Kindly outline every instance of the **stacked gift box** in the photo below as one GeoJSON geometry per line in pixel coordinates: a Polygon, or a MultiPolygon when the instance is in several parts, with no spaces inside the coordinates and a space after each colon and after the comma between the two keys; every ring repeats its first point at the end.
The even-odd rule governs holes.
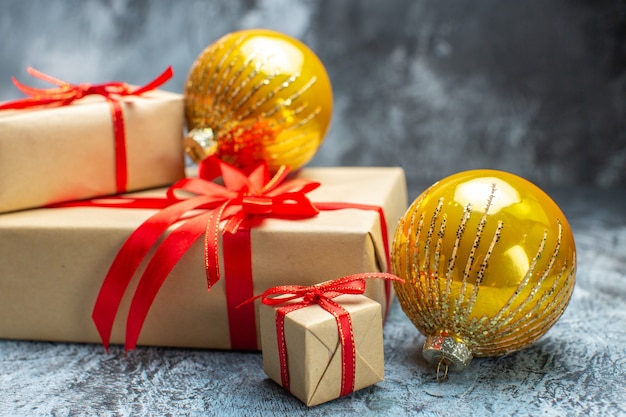
{"type": "MultiPolygon", "coordinates": [[[[47,99],[36,96],[0,105],[0,168],[0,337],[14,339],[125,344],[132,349],[135,344],[213,349],[272,350],[280,343],[274,330],[277,309],[249,299],[277,286],[305,286],[316,294],[321,283],[356,274],[355,282],[389,270],[389,244],[395,225],[407,207],[404,172],[399,168],[362,167],[302,168],[292,172],[268,169],[264,163],[247,170],[211,158],[216,178],[202,178],[184,162],[183,141],[185,111],[183,95],[159,90],[170,75],[168,71],[144,87],[130,87],[117,82],[99,86],[75,85],[52,79],[58,86],[47,99]]],[[[383,379],[382,321],[393,295],[389,279],[378,279],[366,279],[363,295],[327,295],[352,317],[356,380],[346,390],[340,371],[310,375],[306,369],[326,369],[295,356],[290,365],[292,392],[309,405],[327,401],[383,379]],[[329,392],[315,392],[318,385],[329,392]]],[[[333,315],[312,302],[288,314],[284,330],[288,348],[340,370],[344,359],[334,351],[345,345],[333,315]],[[325,334],[329,345],[319,346],[306,342],[308,333],[325,334]]],[[[264,359],[267,374],[281,384],[276,352],[264,359]]]]}

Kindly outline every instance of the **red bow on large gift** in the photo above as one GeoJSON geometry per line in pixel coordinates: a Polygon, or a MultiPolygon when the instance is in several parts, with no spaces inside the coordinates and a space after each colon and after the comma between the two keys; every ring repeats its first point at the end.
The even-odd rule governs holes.
{"type": "Polygon", "coordinates": [[[34,77],[55,85],[57,88],[42,89],[26,86],[13,77],[12,80],[16,87],[29,97],[0,104],[0,110],[13,109],[17,110],[43,106],[66,106],[77,100],[89,95],[99,95],[105,98],[110,105],[115,145],[116,171],[116,188],[118,193],[126,192],[127,184],[127,165],[126,142],[123,113],[120,99],[127,96],[138,96],[148,91],[153,90],[162,85],[173,76],[173,71],[170,66],[160,75],[152,81],[141,87],[134,87],[122,82],[111,82],[99,84],[91,84],[87,83],[73,84],[57,79],[32,68],[28,67],[27,72],[34,77]]]}

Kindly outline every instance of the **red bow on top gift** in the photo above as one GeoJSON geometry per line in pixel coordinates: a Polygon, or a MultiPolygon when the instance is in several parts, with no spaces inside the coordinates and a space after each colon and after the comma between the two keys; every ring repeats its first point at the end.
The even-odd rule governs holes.
{"type": "Polygon", "coordinates": [[[33,88],[13,79],[15,86],[29,97],[0,104],[0,212],[36,207],[59,202],[112,194],[170,184],[183,176],[184,160],[181,145],[183,129],[183,95],[155,90],[173,76],[171,67],[143,87],[136,87],[120,82],[71,84],[28,67],[28,73],[34,77],[57,86],[53,88],[33,88]]]}

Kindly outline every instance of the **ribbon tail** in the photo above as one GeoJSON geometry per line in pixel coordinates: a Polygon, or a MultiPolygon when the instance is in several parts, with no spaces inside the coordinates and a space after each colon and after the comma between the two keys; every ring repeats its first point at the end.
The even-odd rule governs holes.
{"type": "Polygon", "coordinates": [[[29,66],[26,70],[27,70],[28,74],[34,77],[42,80],[51,84],[54,84],[60,87],[70,84],[66,82],[57,78],[44,73],[34,68],[29,66]]]}
{"type": "Polygon", "coordinates": [[[33,97],[29,98],[19,99],[14,101],[10,101],[0,105],[0,110],[18,110],[31,108],[41,106],[52,104],[60,106],[63,105],[64,101],[60,101],[56,98],[34,98],[33,97]]]}
{"type": "Polygon", "coordinates": [[[33,87],[23,84],[14,77],[12,79],[13,83],[17,89],[27,96],[31,96],[35,101],[44,97],[52,97],[55,101],[71,99],[77,95],[75,90],[73,90],[69,84],[65,84],[67,87],[50,88],[44,89],[33,87]]]}
{"type": "Polygon", "coordinates": [[[147,91],[153,90],[162,85],[167,81],[172,78],[173,74],[173,70],[170,65],[165,71],[153,80],[147,84],[131,92],[132,95],[139,95],[147,91]]]}
{"type": "Polygon", "coordinates": [[[208,218],[205,229],[204,251],[205,259],[205,270],[207,285],[209,289],[220,279],[219,256],[219,225],[230,202],[228,201],[207,214],[208,218]]]}
{"type": "Polygon", "coordinates": [[[112,328],[124,294],[134,274],[150,249],[164,232],[186,212],[205,202],[205,199],[199,198],[183,201],[158,212],[147,220],[129,236],[122,246],[107,272],[94,306],[92,318],[105,348],[108,351],[112,328]]]}
{"type": "Polygon", "coordinates": [[[166,237],[162,244],[158,248],[142,275],[132,300],[127,321],[125,346],[127,351],[135,349],[142,328],[148,313],[161,287],[178,261],[205,232],[206,217],[211,213],[207,213],[188,220],[166,237]]]}

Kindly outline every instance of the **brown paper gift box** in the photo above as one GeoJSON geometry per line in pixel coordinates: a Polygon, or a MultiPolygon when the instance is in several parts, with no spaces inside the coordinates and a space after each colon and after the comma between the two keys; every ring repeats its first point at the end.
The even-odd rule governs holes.
{"type": "MultiPolygon", "coordinates": [[[[100,342],[91,318],[93,306],[106,272],[123,242],[140,224],[153,214],[156,210],[75,207],[37,209],[0,215],[0,338],[84,342],[100,342]]],[[[251,231],[254,294],[283,283],[309,285],[349,274],[382,271],[385,257],[378,213],[365,210],[344,209],[324,212],[313,218],[297,220],[266,219],[251,231]]],[[[224,277],[207,292],[202,238],[181,259],[163,285],[148,315],[138,342],[144,345],[231,349],[225,296],[224,277]]],[[[399,168],[312,168],[302,170],[298,176],[321,182],[322,186],[308,194],[313,202],[339,201],[382,206],[386,217],[390,236],[407,205],[404,172],[399,168]]],[[[112,334],[111,343],[123,343],[125,322],[131,296],[144,266],[140,268],[124,298],[112,334]]],[[[366,295],[381,302],[385,300],[384,284],[380,279],[367,283],[366,295]]],[[[164,196],[165,188],[136,194],[146,196],[164,196]]]]}
{"type": "MultiPolygon", "coordinates": [[[[284,327],[289,377],[289,391],[308,406],[313,406],[339,397],[341,389],[342,367],[341,346],[335,317],[316,304],[288,313],[285,317],[284,327]]],[[[356,352],[356,366],[354,384],[354,392],[384,380],[384,352],[382,328],[382,312],[380,304],[364,296],[358,295],[342,295],[332,299],[346,309],[351,316],[356,352]]],[[[264,372],[272,379],[281,385],[281,374],[276,327],[276,307],[261,304],[260,317],[264,372]]]]}
{"type": "MultiPolygon", "coordinates": [[[[71,106],[42,108],[27,110],[0,110],[0,213],[65,201],[89,198],[116,193],[114,136],[110,105],[104,98],[90,96],[74,102],[71,106]]],[[[184,159],[182,145],[184,111],[182,95],[158,90],[145,93],[140,97],[127,97],[121,100],[125,127],[128,177],[127,190],[132,191],[169,185],[184,176],[184,159]]]]}

